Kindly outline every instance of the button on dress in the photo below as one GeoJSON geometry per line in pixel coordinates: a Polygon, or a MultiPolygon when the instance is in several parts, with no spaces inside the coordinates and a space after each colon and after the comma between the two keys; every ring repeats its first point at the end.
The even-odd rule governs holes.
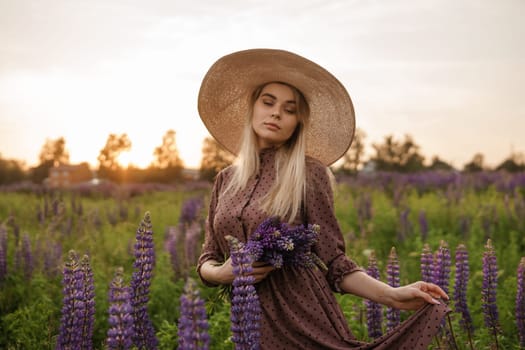
{"type": "MultiPolygon", "coordinates": [[[[426,305],[396,328],[372,342],[368,343],[357,340],[350,330],[342,310],[333,292],[342,292],[338,286],[345,275],[364,270],[345,255],[345,243],[334,213],[332,188],[326,166],[312,158],[306,157],[307,189],[303,212],[297,217],[296,224],[307,223],[320,225],[319,239],[313,250],[321,258],[328,268],[327,272],[318,269],[285,267],[273,271],[256,286],[262,310],[260,348],[264,350],[369,349],[426,349],[439,329],[443,317],[450,311],[446,305],[426,305]]],[[[259,208],[260,200],[269,190],[276,179],[274,161],[276,150],[264,150],[260,155],[260,172],[248,182],[245,189],[234,195],[223,193],[231,178],[232,168],[227,168],[218,174],[212,191],[206,225],[205,239],[197,270],[206,261],[211,259],[222,262],[229,256],[228,244],[224,237],[231,235],[244,242],[267,217],[259,208]]],[[[213,286],[204,280],[205,285],[213,286]]]]}

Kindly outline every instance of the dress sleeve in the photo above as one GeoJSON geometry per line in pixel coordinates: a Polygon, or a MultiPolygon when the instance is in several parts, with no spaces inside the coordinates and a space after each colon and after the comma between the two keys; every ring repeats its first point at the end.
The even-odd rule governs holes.
{"type": "Polygon", "coordinates": [[[351,273],[358,271],[365,271],[352,260],[345,255],[345,244],[339,225],[335,216],[334,207],[334,200],[331,182],[327,167],[320,163],[316,162],[309,162],[307,174],[307,184],[305,210],[306,215],[306,219],[309,224],[318,224],[320,227],[319,239],[314,247],[314,251],[326,265],[328,269],[326,276],[329,284],[334,291],[341,293],[343,292],[339,287],[339,285],[345,275],[351,273]]]}
{"type": "Polygon", "coordinates": [[[209,260],[215,260],[219,262],[224,262],[224,257],[222,253],[216,237],[214,233],[213,225],[215,213],[218,201],[218,199],[223,179],[223,174],[221,171],[216,178],[211,194],[208,212],[205,222],[205,235],[204,242],[202,246],[201,254],[198,260],[196,269],[201,281],[207,286],[213,287],[217,285],[210,283],[201,277],[200,270],[203,263],[209,260]]]}

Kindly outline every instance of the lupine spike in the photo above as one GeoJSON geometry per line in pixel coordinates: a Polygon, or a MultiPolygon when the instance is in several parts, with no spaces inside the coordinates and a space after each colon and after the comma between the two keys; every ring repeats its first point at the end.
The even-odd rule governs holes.
{"type": "Polygon", "coordinates": [[[151,222],[150,213],[147,211],[137,230],[136,235],[136,241],[134,247],[135,261],[133,266],[135,270],[132,275],[131,285],[132,291],[132,301],[134,325],[134,344],[140,349],[152,350],[157,349],[158,343],[153,326],[148,314],[147,305],[149,298],[149,293],[154,265],[155,265],[155,257],[152,226],[151,222]]]}
{"type": "Polygon", "coordinates": [[[422,252],[420,262],[421,260],[421,272],[422,280],[425,282],[432,282],[433,280],[433,255],[431,250],[428,244],[425,244],[422,252]]]}
{"type": "Polygon", "coordinates": [[[84,304],[82,323],[82,349],[90,350],[93,348],[92,339],[94,327],[95,307],[95,297],[93,273],[90,264],[89,256],[85,255],[81,258],[80,267],[83,279],[82,294],[82,300],[84,304]]]}
{"type": "Polygon", "coordinates": [[[418,217],[419,225],[420,227],[421,237],[424,242],[427,239],[428,235],[428,229],[429,231],[428,223],[426,215],[426,212],[423,210],[421,210],[418,217]]]}
{"type": "MultiPolygon", "coordinates": [[[[365,304],[367,311],[367,322],[368,336],[372,339],[379,338],[382,334],[382,305],[376,302],[369,300],[365,300],[365,304]]],[[[380,281],[380,275],[379,270],[377,264],[377,260],[374,252],[372,251],[368,257],[368,261],[367,274],[376,279],[380,281]]]]}
{"type": "Polygon", "coordinates": [[[260,306],[259,299],[254,286],[255,281],[253,276],[248,275],[252,270],[253,257],[244,249],[244,245],[235,238],[231,236],[226,236],[230,249],[233,270],[235,277],[233,284],[231,308],[231,322],[232,340],[235,345],[235,350],[258,350],[260,337],[260,315],[261,311],[260,306]]]}
{"type": "Polygon", "coordinates": [[[207,350],[209,347],[210,338],[208,332],[209,328],[204,301],[200,296],[194,281],[192,279],[188,279],[185,286],[184,291],[180,298],[180,317],[178,321],[178,337],[179,339],[178,350],[207,350]]]}
{"type": "Polygon", "coordinates": [[[7,275],[7,230],[4,225],[0,223],[0,281],[2,281],[7,275]]]}
{"type": "Polygon", "coordinates": [[[92,274],[89,265],[89,259],[86,255],[80,263],[78,256],[75,251],[69,251],[69,260],[65,265],[63,275],[63,292],[64,296],[63,301],[61,323],[56,346],[56,350],[69,349],[92,349],[92,339],[94,308],[94,288],[92,274]]]}
{"type": "Polygon", "coordinates": [[[483,255],[483,278],[481,295],[482,293],[482,308],[484,315],[484,319],[485,325],[494,338],[494,343],[497,349],[498,347],[498,341],[497,336],[500,331],[499,318],[499,313],[497,305],[497,278],[498,272],[497,261],[495,251],[491,240],[488,238],[483,255]]]}
{"type": "MultiPolygon", "coordinates": [[[[387,281],[389,285],[395,288],[399,287],[400,283],[399,268],[399,263],[395,247],[392,247],[389,255],[387,269],[387,281]]],[[[387,329],[390,330],[397,326],[400,322],[400,310],[391,307],[387,307],[386,317],[387,319],[387,329]]]]}
{"type": "Polygon", "coordinates": [[[109,293],[109,320],[108,318],[109,327],[107,335],[106,343],[109,349],[127,350],[132,348],[133,344],[132,340],[134,335],[133,326],[133,321],[131,299],[131,288],[124,284],[122,267],[116,269],[115,275],[111,283],[109,293]]]}
{"type": "Polygon", "coordinates": [[[521,347],[525,347],[525,257],[522,257],[517,270],[517,284],[516,307],[516,320],[520,345],[521,347]]]}
{"type": "Polygon", "coordinates": [[[470,340],[473,329],[473,324],[467,301],[467,287],[470,275],[469,264],[469,257],[468,252],[464,244],[461,244],[457,246],[455,258],[456,264],[456,271],[454,293],[454,301],[456,310],[454,310],[462,316],[459,322],[461,326],[468,334],[470,340]]]}
{"type": "Polygon", "coordinates": [[[450,252],[448,246],[446,242],[442,240],[439,247],[437,253],[436,251],[435,257],[433,282],[444,290],[448,295],[449,289],[449,282],[451,266],[451,259],[450,252]]]}

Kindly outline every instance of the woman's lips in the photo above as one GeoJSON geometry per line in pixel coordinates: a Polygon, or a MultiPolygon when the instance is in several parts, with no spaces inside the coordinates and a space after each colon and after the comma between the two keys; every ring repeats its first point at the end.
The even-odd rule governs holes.
{"type": "Polygon", "coordinates": [[[279,130],[280,128],[277,124],[271,123],[264,123],[265,126],[271,130],[279,130]]]}

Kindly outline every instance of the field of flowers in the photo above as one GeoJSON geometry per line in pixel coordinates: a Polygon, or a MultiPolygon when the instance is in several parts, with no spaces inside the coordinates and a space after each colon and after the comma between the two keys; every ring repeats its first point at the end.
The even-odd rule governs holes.
{"type": "MultiPolygon", "coordinates": [[[[44,190],[38,187],[2,188],[0,194],[0,349],[61,349],[75,341],[85,349],[142,348],[175,349],[193,336],[207,349],[233,349],[229,304],[220,289],[204,287],[196,276],[194,268],[202,240],[204,219],[211,185],[206,183],[173,187],[148,185],[75,189],[64,192],[44,190]],[[195,312],[204,306],[207,312],[195,312]]],[[[337,215],[347,244],[347,253],[372,275],[393,285],[424,279],[439,283],[451,296],[450,306],[453,310],[433,344],[434,349],[519,349],[525,347],[525,298],[524,294],[525,254],[525,174],[480,173],[469,175],[454,173],[425,173],[416,175],[384,174],[338,179],[335,202],[337,215]]],[[[407,317],[409,313],[390,310],[350,295],[340,295],[338,299],[356,336],[364,340],[376,337],[407,317]]]]}

